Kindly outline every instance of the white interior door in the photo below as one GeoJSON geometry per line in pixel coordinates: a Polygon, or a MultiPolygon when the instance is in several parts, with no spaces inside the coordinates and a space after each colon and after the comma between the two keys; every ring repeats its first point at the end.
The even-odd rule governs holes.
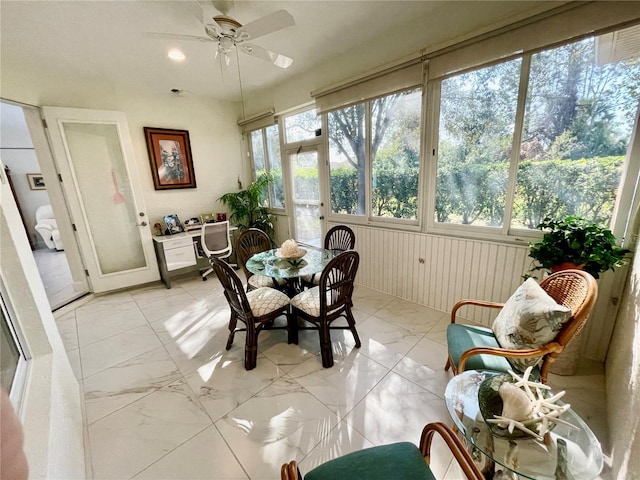
{"type": "Polygon", "coordinates": [[[58,166],[81,252],[94,292],[102,292],[157,280],[159,274],[140,183],[138,176],[127,122],[124,113],[119,112],[49,107],[42,107],[55,160],[58,166]]]}

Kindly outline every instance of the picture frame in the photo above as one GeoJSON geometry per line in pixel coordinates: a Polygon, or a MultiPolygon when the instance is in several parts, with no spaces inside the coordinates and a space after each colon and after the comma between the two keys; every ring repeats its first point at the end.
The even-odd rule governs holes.
{"type": "Polygon", "coordinates": [[[167,228],[166,227],[165,235],[171,235],[185,232],[184,231],[184,228],[177,215],[177,214],[164,215],[164,222],[167,228]]]}
{"type": "Polygon", "coordinates": [[[192,217],[184,222],[184,227],[185,231],[190,231],[194,230],[201,229],[202,225],[200,218],[196,217],[192,217]]]}
{"type": "Polygon", "coordinates": [[[203,224],[208,223],[214,223],[215,221],[215,217],[213,213],[206,213],[200,215],[201,219],[201,221],[203,224]]]}
{"type": "Polygon", "coordinates": [[[188,130],[179,130],[150,127],[143,127],[146,141],[155,190],[179,189],[184,188],[196,188],[196,183],[188,130]]]}
{"type": "Polygon", "coordinates": [[[28,173],[26,174],[29,186],[31,190],[46,190],[46,186],[43,175],[40,173],[28,173]]]}

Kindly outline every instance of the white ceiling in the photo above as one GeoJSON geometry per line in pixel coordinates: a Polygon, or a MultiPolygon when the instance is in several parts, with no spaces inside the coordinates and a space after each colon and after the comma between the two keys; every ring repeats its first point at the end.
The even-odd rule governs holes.
{"type": "MultiPolygon", "coordinates": [[[[200,5],[195,1],[117,1],[20,1],[0,0],[1,59],[3,68],[24,68],[30,71],[49,72],[118,87],[164,94],[176,88],[194,95],[233,100],[239,97],[237,66],[234,62],[223,75],[214,57],[216,44],[147,38],[142,32],[163,32],[197,35],[203,34],[200,5]],[[167,57],[168,49],[178,47],[186,54],[186,60],[177,64],[167,57]]],[[[255,40],[256,44],[294,58],[293,64],[287,71],[240,53],[240,69],[245,94],[271,87],[324,64],[355,49],[385,44],[400,57],[433,45],[451,41],[559,5],[561,2],[517,1],[306,1],[250,1],[236,0],[228,14],[244,24],[280,9],[286,9],[294,16],[295,25],[255,40]]],[[[381,58],[380,63],[372,68],[390,60],[381,58]]],[[[359,72],[345,72],[345,77],[359,72]]]]}

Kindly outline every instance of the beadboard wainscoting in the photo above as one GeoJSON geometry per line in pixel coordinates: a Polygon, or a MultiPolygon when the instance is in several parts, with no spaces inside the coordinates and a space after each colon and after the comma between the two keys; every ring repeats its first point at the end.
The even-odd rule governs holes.
{"type": "MultiPolygon", "coordinates": [[[[522,282],[522,275],[527,272],[531,263],[527,246],[472,239],[468,239],[356,225],[349,225],[356,233],[356,246],[361,258],[356,283],[361,285],[442,311],[449,312],[457,301],[467,298],[504,302],[522,282]]],[[[624,268],[603,274],[599,280],[599,298],[583,333],[582,356],[603,362],[605,359],[617,311],[617,300],[621,294],[628,269],[624,268]]],[[[468,306],[459,312],[462,317],[490,326],[498,310],[468,306]]],[[[328,224],[327,229],[331,228],[334,224],[328,224]]]]}

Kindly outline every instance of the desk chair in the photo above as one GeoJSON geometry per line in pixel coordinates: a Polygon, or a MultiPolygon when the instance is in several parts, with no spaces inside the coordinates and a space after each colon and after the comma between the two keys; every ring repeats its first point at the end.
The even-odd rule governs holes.
{"type": "MultiPolygon", "coordinates": [[[[223,259],[230,257],[232,253],[232,244],[230,238],[230,230],[228,221],[223,222],[207,223],[202,225],[200,240],[202,249],[208,259],[212,257],[223,259]]],[[[209,268],[201,274],[203,282],[207,280],[207,276],[213,272],[213,268],[209,268]]]]}
{"type": "MultiPolygon", "coordinates": [[[[439,422],[426,424],[423,430],[419,448],[409,442],[402,442],[374,447],[354,452],[332,460],[320,465],[305,475],[304,480],[335,480],[340,479],[363,480],[435,480],[429,465],[432,440],[435,433],[440,434],[449,448],[468,480],[484,480],[484,477],[473,461],[462,442],[447,426],[439,422]]],[[[294,460],[281,466],[281,480],[303,480],[302,476],[294,460]]]]}

